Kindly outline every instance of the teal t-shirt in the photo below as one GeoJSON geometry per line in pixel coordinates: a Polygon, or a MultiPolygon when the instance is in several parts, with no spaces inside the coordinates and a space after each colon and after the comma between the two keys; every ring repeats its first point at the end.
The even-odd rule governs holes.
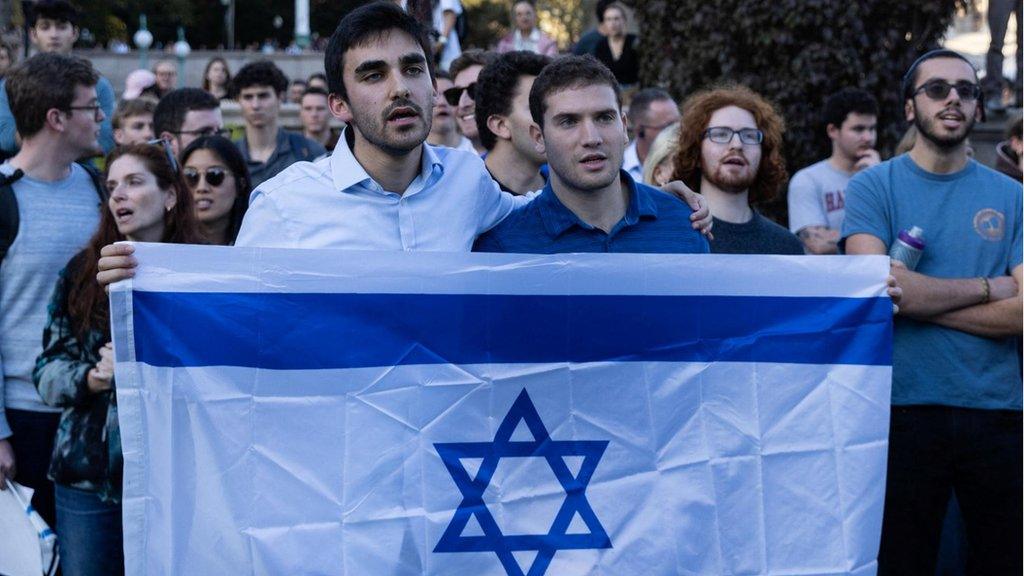
{"type": "MultiPolygon", "coordinates": [[[[1005,276],[1022,263],[1022,186],[1017,182],[972,160],[961,171],[950,174],[933,174],[918,167],[906,153],[856,175],[847,186],[843,239],[860,232],[873,235],[891,247],[900,230],[921,227],[926,246],[916,271],[939,279],[1005,276]]],[[[893,405],[943,405],[969,408],[1022,410],[1021,376],[1016,337],[992,339],[897,316],[894,326],[893,380],[892,399],[893,405]]]]}

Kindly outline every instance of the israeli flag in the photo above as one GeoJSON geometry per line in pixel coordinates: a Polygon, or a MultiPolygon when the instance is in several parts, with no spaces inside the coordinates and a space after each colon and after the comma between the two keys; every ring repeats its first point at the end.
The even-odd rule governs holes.
{"type": "Polygon", "coordinates": [[[891,304],[883,287],[889,264],[884,257],[760,257],[693,255],[504,255],[277,250],[139,244],[137,277],[112,287],[117,396],[124,452],[124,538],[128,574],[521,575],[875,574],[884,493],[891,372],[891,304]]]}

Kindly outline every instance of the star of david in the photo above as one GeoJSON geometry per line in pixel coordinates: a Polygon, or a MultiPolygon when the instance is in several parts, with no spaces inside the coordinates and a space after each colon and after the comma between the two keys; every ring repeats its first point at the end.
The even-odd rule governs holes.
{"type": "Polygon", "coordinates": [[[433,552],[495,552],[508,576],[543,576],[558,550],[604,549],[613,547],[608,536],[586,498],[585,492],[600,459],[608,445],[608,441],[562,441],[552,440],[525,388],[508,411],[491,442],[435,443],[435,448],[460,491],[463,499],[433,552]],[[504,536],[483,500],[483,496],[502,457],[543,457],[567,494],[547,534],[504,536]],[[513,555],[514,551],[537,551],[536,557],[526,575],[513,555]],[[521,420],[525,423],[535,440],[529,441],[512,441],[511,436],[521,420]],[[461,461],[462,457],[482,459],[478,472],[473,479],[461,461]],[[463,531],[474,515],[482,529],[484,535],[462,536],[463,531]],[[575,515],[581,518],[590,533],[566,533],[575,515]],[[574,477],[565,461],[566,456],[583,458],[578,474],[574,477]]]}

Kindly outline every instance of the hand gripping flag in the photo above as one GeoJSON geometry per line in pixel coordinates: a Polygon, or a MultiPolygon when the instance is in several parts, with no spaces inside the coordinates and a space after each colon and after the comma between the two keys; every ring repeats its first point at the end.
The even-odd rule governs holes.
{"type": "Polygon", "coordinates": [[[891,306],[883,285],[889,266],[884,257],[790,257],[619,255],[548,256],[274,250],[138,244],[139,272],[111,290],[117,388],[124,455],[124,531],[129,574],[530,575],[874,574],[885,480],[891,368],[891,306]]]}

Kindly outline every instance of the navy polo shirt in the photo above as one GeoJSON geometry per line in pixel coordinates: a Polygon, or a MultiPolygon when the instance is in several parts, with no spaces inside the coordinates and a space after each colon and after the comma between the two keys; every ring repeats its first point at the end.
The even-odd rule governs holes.
{"type": "Polygon", "coordinates": [[[703,236],[693,229],[689,218],[692,212],[688,205],[673,196],[646,185],[636,183],[626,172],[621,171],[621,182],[628,187],[630,200],[624,217],[607,233],[582,221],[561,202],[553,191],[550,182],[533,201],[516,209],[498,225],[478,238],[474,246],[473,251],[538,254],[611,252],[620,253],[709,253],[709,245],[703,236]]]}

